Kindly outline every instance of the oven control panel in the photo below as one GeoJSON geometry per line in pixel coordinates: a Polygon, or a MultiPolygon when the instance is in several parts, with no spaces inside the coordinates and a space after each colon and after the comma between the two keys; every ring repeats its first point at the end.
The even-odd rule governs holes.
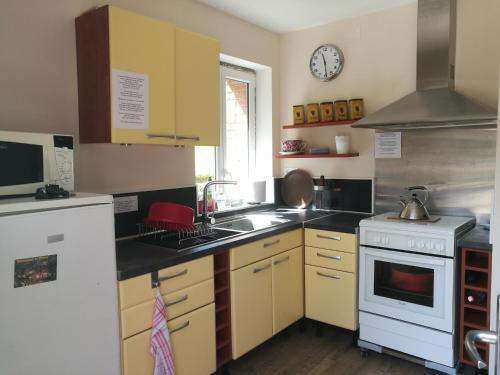
{"type": "Polygon", "coordinates": [[[416,252],[420,253],[454,257],[455,253],[455,243],[454,238],[450,238],[424,234],[420,233],[406,233],[398,231],[375,230],[373,229],[361,228],[361,236],[360,241],[362,245],[416,252]]]}

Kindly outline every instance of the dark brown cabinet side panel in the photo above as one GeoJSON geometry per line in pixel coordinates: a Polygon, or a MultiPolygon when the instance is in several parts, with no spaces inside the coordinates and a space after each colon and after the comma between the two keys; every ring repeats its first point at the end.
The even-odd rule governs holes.
{"type": "Polygon", "coordinates": [[[105,6],[84,14],[75,19],[78,80],[79,130],[79,143],[111,143],[110,84],[109,41],[109,20],[108,7],[105,6]]]}

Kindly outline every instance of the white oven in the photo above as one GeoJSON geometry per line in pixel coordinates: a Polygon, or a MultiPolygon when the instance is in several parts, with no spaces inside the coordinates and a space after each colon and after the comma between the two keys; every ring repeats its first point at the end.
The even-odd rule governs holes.
{"type": "Polygon", "coordinates": [[[455,294],[454,281],[454,260],[450,258],[409,252],[361,246],[360,251],[359,309],[362,311],[452,333],[454,329],[454,298],[455,294]]]}

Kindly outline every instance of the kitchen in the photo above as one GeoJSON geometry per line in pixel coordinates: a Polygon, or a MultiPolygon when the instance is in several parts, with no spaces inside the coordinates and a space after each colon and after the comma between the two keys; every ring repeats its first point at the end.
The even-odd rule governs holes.
{"type": "MultiPolygon", "coordinates": [[[[188,30],[219,40],[221,52],[229,63],[252,62],[257,74],[257,90],[266,89],[257,105],[264,123],[263,135],[256,141],[258,164],[264,168],[264,177],[282,178],[290,168],[301,168],[316,178],[321,175],[338,179],[371,179],[376,177],[375,131],[348,127],[286,130],[281,127],[292,122],[292,107],[301,103],[305,104],[340,98],[363,98],[367,115],[414,91],[416,82],[417,20],[417,1],[406,1],[385,9],[358,11],[353,10],[341,19],[314,19],[325,16],[312,12],[313,18],[301,24],[306,15],[295,17],[297,28],[270,32],[269,28],[279,29],[278,19],[265,28],[240,19],[244,14],[218,10],[199,1],[138,2],[118,1],[111,3],[117,7],[165,21],[188,30]],[[334,136],[342,134],[351,135],[351,148],[360,154],[358,158],[279,159],[272,157],[280,152],[280,140],[300,137],[312,146],[334,148],[334,136]],[[309,71],[309,59],[315,48],[324,43],[334,43],[342,48],[347,63],[338,78],[328,82],[314,80],[309,71]]],[[[74,135],[75,190],[120,195],[144,191],[145,202],[156,201],[153,191],[176,190],[162,199],[180,201],[184,193],[192,197],[192,188],[195,184],[195,155],[191,146],[182,147],[151,145],[83,144],[79,142],[78,91],[74,19],[98,4],[89,1],[79,2],[52,1],[41,3],[11,3],[3,5],[1,43],[4,53],[0,62],[4,74],[1,106],[2,130],[65,134],[74,135]]],[[[481,103],[497,109],[500,51],[496,37],[498,29],[495,17],[499,10],[496,1],[483,1],[480,6],[464,0],[459,0],[457,6],[456,90],[481,103]]],[[[497,273],[493,272],[491,295],[498,295],[497,273]]],[[[494,331],[496,302],[492,300],[490,305],[492,327],[494,331]]],[[[136,225],[118,214],[116,221],[125,221],[124,226],[136,225]]],[[[495,157],[492,143],[488,143],[488,158],[495,157]]],[[[291,24],[293,19],[284,17],[283,25],[291,24]]],[[[466,206],[469,200],[462,198],[458,205],[466,206]]],[[[139,213],[146,215],[147,209],[141,205],[139,213]]],[[[499,263],[493,251],[493,267],[499,263]]],[[[378,357],[371,355],[365,360],[370,361],[378,357]]],[[[421,182],[411,181],[402,187],[421,182]]],[[[493,130],[489,136],[495,138],[493,130]]]]}

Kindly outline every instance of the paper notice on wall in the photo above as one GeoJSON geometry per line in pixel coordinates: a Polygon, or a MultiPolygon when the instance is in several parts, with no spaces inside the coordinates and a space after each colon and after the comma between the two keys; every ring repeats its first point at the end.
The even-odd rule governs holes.
{"type": "Polygon", "coordinates": [[[375,133],[375,158],[401,158],[401,132],[383,132],[381,133],[375,133]]]}
{"type": "Polygon", "coordinates": [[[139,129],[148,129],[149,125],[149,78],[146,74],[142,74],[117,70],[112,70],[112,124],[113,128],[139,129]]]}

